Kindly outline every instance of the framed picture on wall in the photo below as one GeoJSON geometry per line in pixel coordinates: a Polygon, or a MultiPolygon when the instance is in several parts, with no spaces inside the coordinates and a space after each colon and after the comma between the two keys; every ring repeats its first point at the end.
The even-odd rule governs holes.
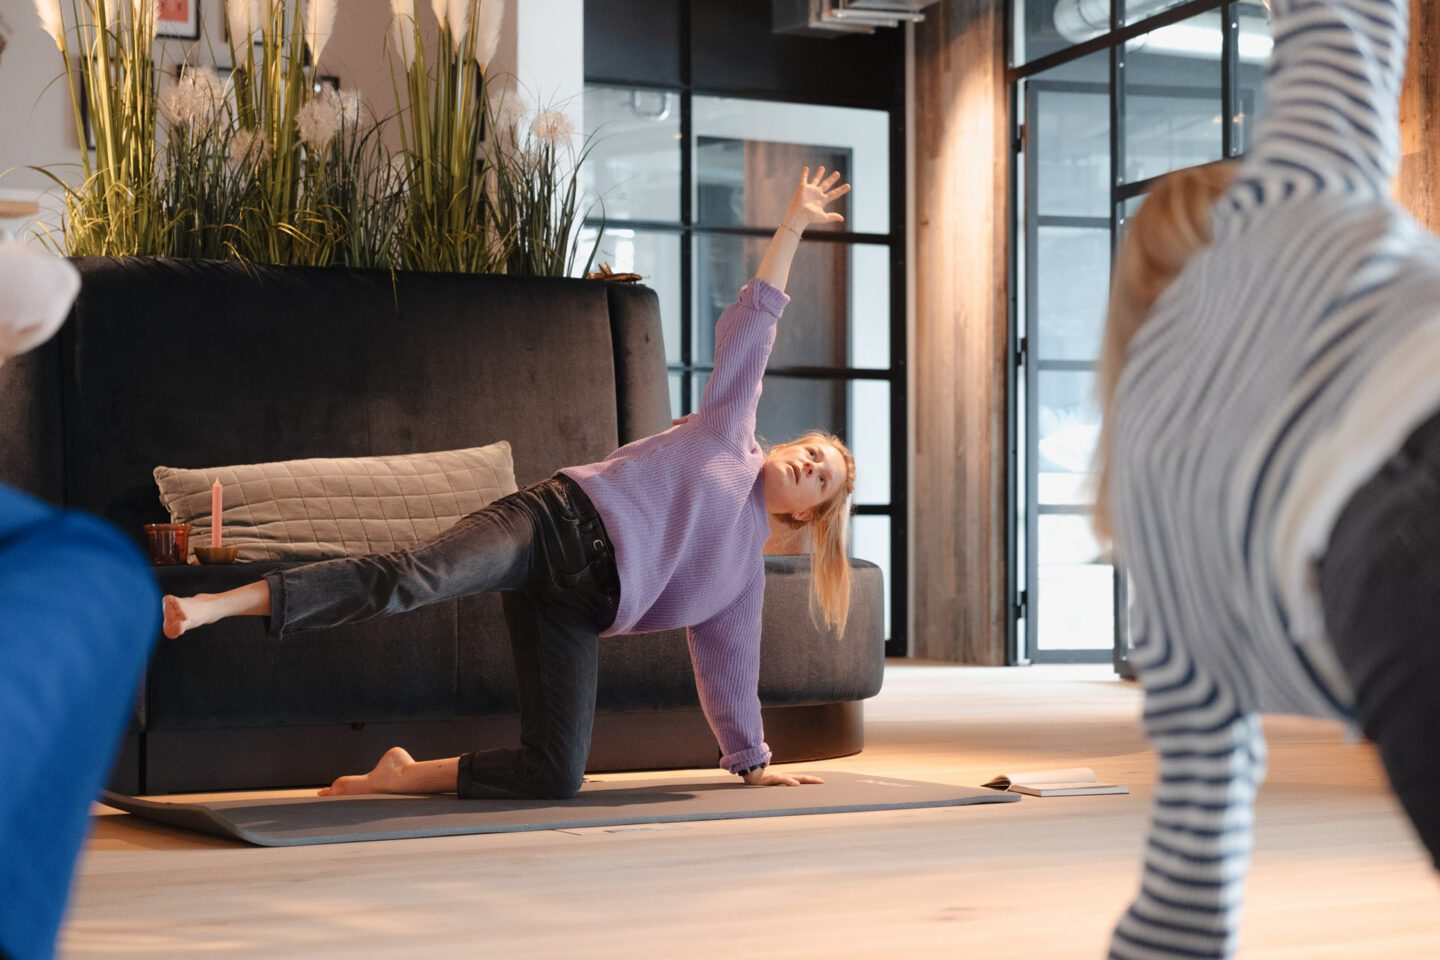
{"type": "Polygon", "coordinates": [[[85,81],[85,75],[82,71],[79,77],[79,93],[78,104],[80,112],[81,125],[84,132],[86,148],[91,151],[96,151],[96,144],[94,132],[91,122],[88,86],[85,81]]]}
{"type": "Polygon", "coordinates": [[[199,10],[201,0],[157,0],[156,29],[157,36],[181,39],[198,40],[200,33],[199,25],[200,21],[199,10]]]}

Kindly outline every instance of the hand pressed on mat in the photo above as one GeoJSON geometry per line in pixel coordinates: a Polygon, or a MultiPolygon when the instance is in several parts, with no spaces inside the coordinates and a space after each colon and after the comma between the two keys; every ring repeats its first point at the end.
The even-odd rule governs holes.
{"type": "Polygon", "coordinates": [[[804,784],[821,784],[825,782],[820,778],[812,775],[802,774],[787,775],[767,767],[746,775],[743,780],[747,785],[768,786],[798,786],[804,784]]]}

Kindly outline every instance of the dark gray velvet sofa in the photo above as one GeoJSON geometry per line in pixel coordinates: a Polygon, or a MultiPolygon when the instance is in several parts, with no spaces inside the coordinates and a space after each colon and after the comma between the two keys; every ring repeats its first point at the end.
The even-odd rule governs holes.
{"type": "MultiPolygon", "coordinates": [[[[363,456],[450,449],[510,440],[521,486],[670,426],[665,362],[656,297],[644,287],[566,280],[261,267],[190,261],[83,259],[81,298],[61,335],[31,356],[0,367],[0,478],[48,500],[99,513],[139,538],[141,523],[165,519],[150,472],[156,464],[193,467],[319,456],[363,456]]],[[[118,790],[153,793],[316,784],[367,767],[384,748],[398,743],[425,757],[514,742],[517,732],[515,682],[499,597],[482,595],[400,616],[273,641],[251,618],[224,622],[157,645],[113,781],[118,790]]],[[[856,560],[854,602],[847,636],[838,640],[813,629],[806,612],[807,564],[802,557],[768,557],[761,686],[768,737],[778,760],[808,760],[857,752],[862,746],[862,700],[879,692],[883,669],[882,586],[879,568],[856,560]]],[[[711,766],[719,752],[699,710],[683,631],[603,641],[591,770],[711,766]]],[[[156,568],[168,592],[212,592],[250,581],[273,563],[229,567],[156,568]]]]}

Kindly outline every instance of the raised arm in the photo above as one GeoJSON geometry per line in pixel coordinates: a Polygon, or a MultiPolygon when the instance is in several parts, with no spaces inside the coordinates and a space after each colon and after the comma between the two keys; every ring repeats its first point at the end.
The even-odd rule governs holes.
{"type": "Polygon", "coordinates": [[[807,166],[761,262],[755,278],[742,289],[736,301],[723,312],[716,325],[714,367],[701,400],[698,415],[744,452],[754,445],[755,415],[761,392],[761,382],[775,338],[778,319],[789,299],[784,292],[793,258],[803,231],[811,223],[843,221],[841,214],[825,210],[826,205],[845,195],[850,188],[848,184],[836,187],[838,172],[824,178],[824,167],[812,178],[807,166]]]}
{"type": "Polygon", "coordinates": [[[824,167],[820,166],[812,179],[808,165],[803,170],[801,180],[794,191],[779,225],[756,272],[756,277],[783,292],[787,284],[789,271],[800,240],[806,227],[816,223],[843,222],[844,218],[839,212],[825,210],[826,206],[847,194],[851,188],[849,183],[836,186],[841,176],[837,170],[826,177],[824,167]]]}
{"type": "Polygon", "coordinates": [[[1252,173],[1306,178],[1316,182],[1380,195],[1386,193],[1400,163],[1399,99],[1408,35],[1408,0],[1273,0],[1275,43],[1267,88],[1268,106],[1257,127],[1256,145],[1250,161],[1252,173]]]}

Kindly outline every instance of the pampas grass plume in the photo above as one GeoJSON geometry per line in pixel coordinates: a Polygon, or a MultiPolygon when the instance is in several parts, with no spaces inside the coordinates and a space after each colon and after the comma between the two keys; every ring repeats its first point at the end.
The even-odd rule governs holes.
{"type": "Polygon", "coordinates": [[[415,34],[416,28],[414,0],[391,0],[393,43],[401,58],[404,67],[408,71],[415,61],[415,34]]]}
{"type": "Polygon", "coordinates": [[[63,19],[59,0],[33,0],[42,27],[51,37],[62,52],[65,48],[63,19]]]}
{"type": "Polygon", "coordinates": [[[234,57],[234,63],[239,65],[244,58],[243,54],[247,51],[257,29],[260,18],[257,0],[226,0],[225,8],[229,31],[229,39],[234,57]]]}
{"type": "Polygon", "coordinates": [[[568,116],[559,110],[545,110],[535,116],[531,124],[531,133],[538,140],[551,146],[557,146],[570,140],[575,131],[574,124],[568,116]]]}
{"type": "Polygon", "coordinates": [[[337,0],[308,0],[305,12],[305,26],[306,40],[311,52],[311,63],[318,66],[324,49],[330,40],[333,32],[337,9],[337,0]]]}
{"type": "Polygon", "coordinates": [[[457,56],[462,49],[463,42],[469,31],[471,10],[474,0],[448,0],[447,20],[451,30],[452,46],[457,56]]]}
{"type": "Polygon", "coordinates": [[[498,47],[505,10],[505,0],[482,0],[475,29],[475,58],[482,71],[486,70],[498,47]]]}

